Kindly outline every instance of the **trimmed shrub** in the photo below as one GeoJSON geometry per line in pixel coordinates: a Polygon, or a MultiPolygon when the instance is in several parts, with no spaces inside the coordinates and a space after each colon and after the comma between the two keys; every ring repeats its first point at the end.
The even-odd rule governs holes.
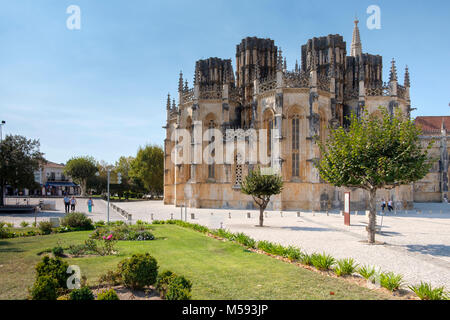
{"type": "Polygon", "coordinates": [[[121,275],[119,271],[111,271],[111,270],[106,273],[101,275],[99,279],[99,282],[103,284],[103,283],[114,286],[122,283],[122,279],[121,275]]]}
{"type": "Polygon", "coordinates": [[[69,297],[70,295],[70,300],[94,300],[94,295],[92,291],[89,287],[86,286],[79,289],[74,289],[70,292],[69,297]]]}
{"type": "Polygon", "coordinates": [[[296,261],[300,260],[302,253],[300,249],[296,247],[292,246],[287,246],[289,247],[285,248],[283,256],[291,261],[296,261]]]}
{"type": "Polygon", "coordinates": [[[337,265],[334,271],[335,271],[336,275],[341,276],[347,275],[351,275],[356,269],[357,268],[357,264],[355,263],[354,259],[350,258],[346,259],[342,259],[337,261],[336,263],[337,265]]]}
{"type": "Polygon", "coordinates": [[[115,290],[114,289],[110,289],[108,290],[104,290],[97,295],[97,300],[120,300],[115,290]]]}
{"type": "Polygon", "coordinates": [[[403,278],[402,275],[397,275],[392,272],[388,272],[390,273],[381,273],[380,276],[380,285],[385,288],[391,291],[394,291],[399,289],[403,282],[403,278]]]}
{"type": "Polygon", "coordinates": [[[61,220],[61,225],[64,227],[69,227],[78,230],[93,230],[94,226],[92,220],[85,215],[85,214],[77,212],[73,212],[68,214],[64,217],[61,220]]]}
{"type": "Polygon", "coordinates": [[[331,269],[335,262],[335,259],[330,255],[324,253],[320,254],[319,253],[315,253],[311,255],[311,262],[314,267],[320,270],[326,271],[331,269]]]}
{"type": "Polygon", "coordinates": [[[177,283],[173,282],[170,282],[168,286],[167,292],[166,297],[165,295],[166,300],[191,300],[191,294],[190,290],[177,283]]]}
{"type": "Polygon", "coordinates": [[[37,278],[30,292],[31,298],[33,300],[56,300],[58,295],[57,293],[60,286],[56,279],[49,275],[44,275],[37,278]]]}
{"type": "Polygon", "coordinates": [[[82,255],[86,252],[86,248],[85,245],[81,244],[79,245],[70,245],[67,250],[68,253],[73,256],[78,257],[82,255]]]}
{"type": "Polygon", "coordinates": [[[158,272],[158,268],[157,261],[148,253],[143,254],[134,254],[131,258],[125,259],[120,262],[118,267],[123,280],[125,286],[129,287],[133,289],[141,289],[147,286],[154,284],[156,280],[158,272]]]}
{"type": "Polygon", "coordinates": [[[64,254],[64,249],[62,247],[58,246],[52,249],[52,252],[55,257],[62,257],[64,254]]]}
{"type": "Polygon", "coordinates": [[[62,301],[66,301],[70,300],[70,296],[67,294],[66,295],[62,295],[57,298],[57,300],[62,301]]]}
{"type": "Polygon", "coordinates": [[[44,276],[48,276],[56,280],[58,283],[59,288],[67,288],[67,279],[70,275],[67,274],[67,270],[69,266],[68,263],[59,258],[50,258],[46,255],[42,260],[42,261],[37,264],[35,268],[37,275],[37,279],[44,276]]]}
{"type": "Polygon", "coordinates": [[[433,288],[431,284],[422,282],[421,281],[420,285],[413,286],[409,286],[410,289],[422,300],[448,300],[449,298],[448,294],[444,291],[444,287],[441,287],[433,288]]]}
{"type": "Polygon", "coordinates": [[[40,222],[39,222],[38,226],[41,231],[44,235],[47,235],[51,233],[52,231],[53,226],[51,222],[46,221],[42,221],[40,222]]]}

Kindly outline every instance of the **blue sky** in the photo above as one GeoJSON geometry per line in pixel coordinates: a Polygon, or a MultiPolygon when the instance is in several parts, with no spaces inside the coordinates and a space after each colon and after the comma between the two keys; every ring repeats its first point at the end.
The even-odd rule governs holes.
{"type": "Polygon", "coordinates": [[[384,80],[388,79],[389,63],[393,56],[396,60],[399,79],[402,84],[405,64],[410,68],[412,105],[418,109],[412,115],[449,115],[450,22],[450,5],[448,1],[315,1],[233,0],[219,1],[69,0],[0,0],[0,118],[7,121],[3,134],[18,134],[40,139],[41,148],[49,161],[64,162],[74,155],[90,155],[113,164],[121,155],[135,155],[139,146],[149,143],[163,144],[167,92],[176,95],[179,70],[183,71],[191,85],[196,60],[213,56],[235,59],[235,46],[246,36],[270,37],[282,48],[290,69],[297,58],[300,62],[300,47],[311,37],[338,33],[344,36],[349,53],[355,14],[359,17],[363,51],[382,55],[384,60],[384,80]],[[381,8],[381,30],[370,30],[366,27],[367,7],[374,4],[381,8]],[[81,10],[81,30],[69,30],[66,26],[67,15],[66,10],[69,5],[78,5],[81,10]]]}

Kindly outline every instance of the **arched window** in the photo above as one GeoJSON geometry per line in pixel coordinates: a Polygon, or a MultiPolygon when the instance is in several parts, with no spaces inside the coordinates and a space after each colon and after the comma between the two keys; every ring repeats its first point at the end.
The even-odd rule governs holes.
{"type": "Polygon", "coordinates": [[[267,109],[264,113],[263,123],[263,127],[266,131],[267,139],[267,156],[269,157],[271,156],[272,148],[272,130],[274,127],[274,116],[273,112],[269,109],[267,109]]]}

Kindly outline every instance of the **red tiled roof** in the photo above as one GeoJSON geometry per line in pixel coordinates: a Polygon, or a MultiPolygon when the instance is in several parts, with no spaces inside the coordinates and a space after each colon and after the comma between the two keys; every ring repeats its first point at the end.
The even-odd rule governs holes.
{"type": "Polygon", "coordinates": [[[46,161],[48,162],[44,165],[48,167],[59,168],[63,168],[65,167],[64,164],[60,164],[49,161],[46,161]]]}
{"type": "Polygon", "coordinates": [[[446,128],[448,131],[450,128],[450,116],[419,116],[415,118],[415,124],[417,127],[421,127],[423,132],[426,133],[440,133],[443,120],[446,128]]]}

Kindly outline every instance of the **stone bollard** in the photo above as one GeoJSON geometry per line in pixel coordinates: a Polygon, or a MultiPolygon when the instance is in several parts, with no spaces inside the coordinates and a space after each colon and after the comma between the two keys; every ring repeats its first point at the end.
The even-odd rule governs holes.
{"type": "Polygon", "coordinates": [[[173,220],[173,213],[171,213],[171,220],[173,220]]]}
{"type": "Polygon", "coordinates": [[[154,215],[155,214],[151,213],[151,218],[152,222],[154,219],[154,215]]]}
{"type": "Polygon", "coordinates": [[[191,213],[191,219],[194,220],[195,218],[195,214],[193,213],[191,213]]]}
{"type": "Polygon", "coordinates": [[[229,219],[231,219],[231,212],[229,212],[229,219]]]}
{"type": "Polygon", "coordinates": [[[265,218],[269,217],[267,216],[267,212],[264,212],[265,218]]]}
{"type": "Polygon", "coordinates": [[[247,218],[251,218],[251,213],[249,212],[247,212],[247,218]]]}
{"type": "Polygon", "coordinates": [[[297,212],[297,217],[300,217],[301,215],[301,213],[299,212],[297,212]]]}
{"type": "Polygon", "coordinates": [[[370,210],[366,210],[365,213],[366,217],[369,217],[370,213],[370,210]]]}
{"type": "Polygon", "coordinates": [[[221,222],[220,225],[220,229],[223,229],[223,222],[221,222]]]}
{"type": "Polygon", "coordinates": [[[355,211],[355,216],[359,215],[358,214],[358,211],[355,211]]]}
{"type": "Polygon", "coordinates": [[[211,212],[211,216],[213,216],[213,214],[215,213],[211,212]]]}
{"type": "Polygon", "coordinates": [[[343,216],[343,212],[344,211],[340,210],[340,216],[343,216]]]}
{"type": "Polygon", "coordinates": [[[315,216],[315,212],[316,211],[312,210],[312,215],[315,216]]]}
{"type": "Polygon", "coordinates": [[[329,216],[329,212],[330,211],[326,210],[326,215],[329,216]]]}
{"type": "Polygon", "coordinates": [[[132,215],[130,214],[128,214],[127,217],[128,222],[131,224],[132,220],[132,215]]]}
{"type": "Polygon", "coordinates": [[[283,216],[283,212],[281,210],[280,213],[281,219],[283,216]]]}

